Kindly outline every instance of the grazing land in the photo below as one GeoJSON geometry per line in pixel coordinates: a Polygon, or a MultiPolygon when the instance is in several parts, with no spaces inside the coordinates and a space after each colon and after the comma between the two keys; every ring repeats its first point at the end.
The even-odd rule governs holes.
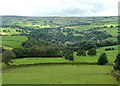
{"type": "Polygon", "coordinates": [[[117,40],[120,39],[120,35],[118,33],[118,27],[120,27],[117,22],[118,17],[116,16],[90,17],[36,17],[14,16],[3,16],[2,19],[2,27],[0,31],[0,39],[1,37],[0,46],[1,50],[0,54],[4,55],[0,59],[4,58],[3,59],[3,63],[1,63],[3,68],[3,74],[2,81],[3,79],[3,84],[118,84],[118,82],[115,77],[114,77],[109,73],[114,70],[113,69],[113,65],[115,65],[115,59],[118,53],[119,49],[118,47],[120,42],[117,40]],[[98,61],[98,60],[104,52],[108,61],[108,62],[101,66],[102,65],[97,65],[98,61]],[[85,63],[83,64],[71,64],[73,63],[85,63]],[[60,63],[66,63],[61,65],[60,63]],[[41,66],[41,63],[45,63],[43,64],[41,66]],[[13,63],[10,62],[13,61],[13,63]]]}
{"type": "Polygon", "coordinates": [[[112,68],[111,66],[105,66],[89,65],[43,65],[39,66],[25,67],[24,67],[12,69],[9,69],[3,72],[3,84],[22,84],[20,83],[25,84],[117,84],[117,82],[113,77],[108,74],[109,72],[112,68]]]}
{"type": "MultiPolygon", "coordinates": [[[[118,46],[117,45],[115,46],[111,46],[98,48],[97,50],[98,54],[95,56],[81,56],[81,57],[76,55],[76,51],[74,54],[74,62],[89,62],[87,63],[91,62],[89,63],[93,62],[97,63],[99,57],[101,53],[105,52],[107,55],[109,63],[108,61],[109,64],[114,64],[114,61],[116,57],[116,55],[118,52],[118,46]],[[105,51],[105,48],[113,48],[116,50],[112,51],[105,51]]],[[[40,57],[42,58],[38,57],[29,57],[21,59],[16,59],[13,61],[15,62],[10,65],[15,65],[28,64],[43,63],[49,63],[54,62],[52,63],[57,62],[69,62],[69,60],[64,59],[66,58],[56,57],[49,58],[45,57],[44,58],[40,57]]]]}
{"type": "Polygon", "coordinates": [[[38,57],[37,59],[37,57],[33,58],[32,56],[32,58],[28,57],[30,58],[17,59],[15,59],[13,64],[10,65],[16,65],[29,64],[42,63],[50,63],[63,62],[68,62],[68,60],[66,60],[63,58],[57,57],[59,58],[49,58],[45,57],[47,58],[42,58],[38,57]]]}
{"type": "Polygon", "coordinates": [[[27,39],[27,37],[23,36],[2,36],[2,42],[1,42],[4,48],[5,45],[5,49],[7,47],[15,48],[16,47],[20,47],[22,42],[26,41],[27,39]]]}
{"type": "Polygon", "coordinates": [[[97,53],[98,52],[96,56],[81,56],[81,57],[76,55],[76,52],[74,55],[75,60],[73,61],[78,62],[97,62],[100,55],[100,54],[105,52],[107,54],[108,60],[109,62],[107,63],[114,64],[114,59],[115,61],[116,56],[118,53],[118,46],[108,46],[106,47],[102,47],[97,49],[97,53]],[[115,48],[115,50],[111,51],[105,51],[105,48],[115,48]]]}
{"type": "Polygon", "coordinates": [[[21,29],[17,28],[0,28],[0,34],[5,35],[10,35],[8,36],[14,35],[18,35],[22,33],[21,29]]]}

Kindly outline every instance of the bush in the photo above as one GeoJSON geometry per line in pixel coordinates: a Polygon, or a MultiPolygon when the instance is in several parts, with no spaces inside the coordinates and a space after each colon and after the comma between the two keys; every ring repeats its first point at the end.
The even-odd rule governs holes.
{"type": "Polygon", "coordinates": [[[71,61],[73,61],[74,60],[73,55],[73,51],[71,50],[67,50],[64,55],[65,59],[67,59],[71,61]]]}
{"type": "Polygon", "coordinates": [[[107,26],[102,27],[105,28],[107,28],[107,26]]]}
{"type": "Polygon", "coordinates": [[[73,55],[74,54],[70,54],[69,56],[69,60],[72,61],[74,60],[73,55]]]}
{"type": "Polygon", "coordinates": [[[115,50],[113,47],[112,50],[115,50]]]}
{"type": "Polygon", "coordinates": [[[8,65],[14,61],[11,60],[13,60],[15,56],[13,52],[8,50],[7,50],[3,52],[2,55],[2,62],[6,64],[7,65],[8,65]]]}
{"type": "Polygon", "coordinates": [[[113,28],[112,24],[110,27],[111,28],[113,28]]]}
{"type": "Polygon", "coordinates": [[[114,60],[115,63],[114,70],[120,70],[120,52],[116,57],[115,62],[114,60]]]}
{"type": "Polygon", "coordinates": [[[114,50],[114,48],[105,48],[105,52],[106,51],[114,50]]]}
{"type": "Polygon", "coordinates": [[[98,61],[98,65],[104,65],[108,63],[108,61],[106,53],[102,53],[99,58],[98,61]]]}
{"type": "Polygon", "coordinates": [[[70,52],[69,51],[64,54],[65,59],[69,59],[70,52]]]}
{"type": "Polygon", "coordinates": [[[85,50],[78,50],[77,52],[77,56],[86,56],[86,54],[85,50]]]}
{"type": "Polygon", "coordinates": [[[87,54],[91,56],[97,55],[97,53],[96,49],[92,48],[94,49],[90,49],[87,54]]]}

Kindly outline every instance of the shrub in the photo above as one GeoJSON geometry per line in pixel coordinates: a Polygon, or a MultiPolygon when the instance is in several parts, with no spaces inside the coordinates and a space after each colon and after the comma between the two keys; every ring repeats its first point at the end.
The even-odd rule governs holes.
{"type": "Polygon", "coordinates": [[[114,69],[116,70],[120,70],[120,52],[116,57],[115,62],[114,60],[115,64],[114,69]]]}
{"type": "Polygon", "coordinates": [[[114,48],[105,48],[105,52],[106,51],[114,50],[114,48]]]}
{"type": "Polygon", "coordinates": [[[110,27],[111,28],[113,28],[112,24],[110,27]]]}
{"type": "Polygon", "coordinates": [[[91,56],[97,55],[97,53],[96,49],[92,48],[94,49],[90,49],[87,54],[91,56]]]}
{"type": "Polygon", "coordinates": [[[2,62],[6,64],[7,65],[8,65],[13,62],[12,59],[14,59],[15,56],[13,52],[8,50],[7,50],[3,52],[2,55],[2,62]]]}
{"type": "Polygon", "coordinates": [[[86,56],[86,54],[85,50],[78,50],[77,52],[77,56],[86,56]]]}
{"type": "Polygon", "coordinates": [[[73,51],[71,50],[67,50],[64,54],[65,59],[70,59],[68,60],[73,61],[74,60],[73,55],[73,51]]]}
{"type": "Polygon", "coordinates": [[[69,56],[69,60],[72,61],[74,60],[73,55],[74,54],[70,54],[69,56]]]}
{"type": "Polygon", "coordinates": [[[99,58],[98,61],[98,65],[104,65],[108,63],[108,61],[106,53],[102,53],[99,58]]]}

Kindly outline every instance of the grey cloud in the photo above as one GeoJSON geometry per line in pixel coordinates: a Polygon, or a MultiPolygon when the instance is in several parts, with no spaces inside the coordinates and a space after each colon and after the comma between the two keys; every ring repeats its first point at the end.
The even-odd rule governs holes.
{"type": "MultiPolygon", "coordinates": [[[[84,16],[91,16],[93,14],[99,16],[99,14],[103,14],[103,16],[105,11],[106,13],[108,9],[109,10],[113,8],[117,9],[117,6],[115,5],[119,4],[116,2],[119,0],[88,0],[90,1],[86,0],[29,0],[29,4],[27,0],[20,0],[18,5],[17,0],[11,0],[13,1],[17,1],[14,3],[10,2],[12,1],[7,1],[11,4],[7,4],[6,8],[3,3],[3,5],[0,5],[1,6],[0,9],[1,11],[0,16],[1,14],[6,15],[6,14],[8,15],[12,14],[15,15],[13,14],[23,15],[28,16],[26,15],[41,16],[67,16],[71,15],[73,16],[77,15],[84,16]],[[1,9],[4,8],[8,10],[1,9]],[[24,4],[22,3],[23,1],[24,3],[24,4]],[[17,10],[20,9],[20,11],[17,10]]],[[[3,0],[5,4],[7,0],[3,0]]]]}
{"type": "Polygon", "coordinates": [[[97,12],[95,13],[102,11],[100,8],[98,11],[98,8],[94,7],[94,9],[87,9],[80,7],[69,7],[71,8],[64,9],[59,12],[53,12],[50,14],[59,15],[65,16],[70,15],[72,16],[76,15],[83,16],[87,16],[90,10],[91,13],[92,12],[97,12]]]}

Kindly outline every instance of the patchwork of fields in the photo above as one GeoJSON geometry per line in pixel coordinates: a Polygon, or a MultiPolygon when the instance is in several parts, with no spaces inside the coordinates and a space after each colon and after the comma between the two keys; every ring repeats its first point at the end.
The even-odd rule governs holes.
{"type": "MultiPolygon", "coordinates": [[[[4,64],[2,65],[3,69],[2,82],[4,84],[118,84],[118,82],[110,73],[113,69],[114,62],[119,49],[118,46],[113,43],[117,43],[118,30],[117,17],[79,17],[81,18],[74,17],[70,17],[66,18],[62,17],[54,18],[49,18],[25,17],[21,17],[17,16],[19,17],[4,17],[3,20],[4,24],[0,31],[0,46],[7,50],[12,50],[13,48],[24,47],[26,46],[21,46],[22,42],[25,42],[27,39],[26,45],[28,44],[27,48],[31,48],[30,54],[31,55],[35,53],[31,52],[34,49],[30,47],[35,47],[36,52],[40,53],[42,50],[46,50],[48,53],[48,51],[44,48],[51,48],[51,49],[48,49],[50,53],[52,49],[54,52],[54,55],[56,50],[58,49],[63,49],[60,47],[64,47],[73,48],[74,50],[74,46],[78,48],[81,48],[82,44],[86,43],[91,43],[91,45],[95,43],[97,47],[97,43],[102,43],[100,44],[107,47],[100,47],[96,49],[97,51],[97,55],[95,56],[76,56],[76,50],[73,54],[74,61],[66,60],[63,55],[63,57],[43,57],[28,57],[19,59],[15,59],[14,58],[13,63],[10,63],[11,67],[8,66],[8,67],[4,64]],[[108,60],[108,64],[111,64],[112,66],[108,65],[102,66],[100,66],[96,64],[92,65],[88,64],[65,64],[59,65],[61,64],[48,65],[50,64],[42,65],[35,65],[33,64],[42,63],[53,63],[68,62],[68,63],[72,62],[76,62],[97,63],[98,59],[101,54],[102,53],[106,53],[108,60]],[[106,48],[114,48],[114,50],[105,51],[106,48]],[[55,52],[51,47],[53,44],[56,49],[55,52]],[[113,46],[106,46],[106,43],[111,43],[109,44],[113,46]],[[26,65],[30,64],[29,65],[31,66],[24,66],[26,65]],[[105,41],[110,41],[108,42],[105,41]],[[22,66],[19,65],[24,65],[22,66]]],[[[87,53],[89,49],[85,51],[87,53]]],[[[27,54],[25,53],[21,53],[25,55],[27,54]]],[[[0,67],[1,65],[3,63],[0,63],[0,67]]],[[[89,44],[88,46],[92,47],[89,44]]],[[[27,51],[22,51],[25,52],[27,51]]]]}
{"type": "MultiPolygon", "coordinates": [[[[38,66],[21,67],[8,69],[3,71],[3,84],[21,84],[19,83],[26,84],[116,84],[118,83],[114,77],[113,77],[109,74],[110,72],[113,68],[113,66],[107,66],[89,65],[36,65],[38,66]],[[16,81],[16,82],[13,81],[17,80],[16,81]],[[24,76],[24,80],[23,78],[24,76]],[[12,78],[9,78],[10,77],[12,78]]],[[[91,57],[87,56],[83,57],[79,57],[75,55],[74,56],[75,62],[97,62],[98,58],[100,54],[101,53],[105,51],[106,53],[108,56],[109,63],[111,63],[113,64],[118,51],[118,46],[110,46],[109,48],[113,48],[114,47],[116,49],[113,51],[106,51],[104,49],[109,47],[102,47],[97,49],[98,55],[96,56],[91,57]]],[[[30,64],[38,63],[61,62],[68,62],[68,60],[66,60],[63,58],[26,58],[24,59],[16,59],[13,64],[13,65],[30,64]]]]}

